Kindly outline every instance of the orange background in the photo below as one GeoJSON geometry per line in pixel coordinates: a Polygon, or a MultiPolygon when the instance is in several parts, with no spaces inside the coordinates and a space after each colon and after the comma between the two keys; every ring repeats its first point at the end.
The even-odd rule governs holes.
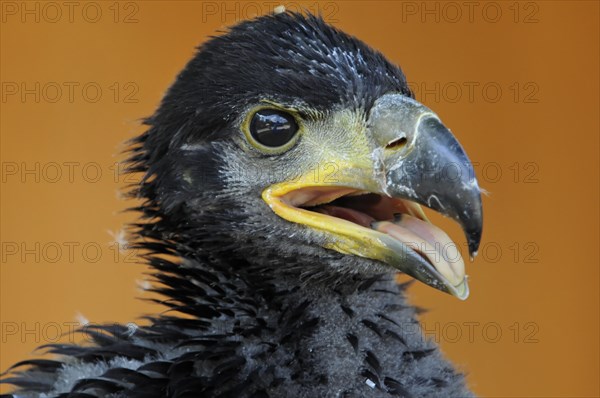
{"type": "MultiPolygon", "coordinates": [[[[459,138],[475,165],[480,184],[491,193],[484,198],[485,226],[482,254],[468,266],[473,295],[464,303],[417,283],[410,289],[411,301],[431,310],[422,317],[429,336],[438,340],[449,357],[468,374],[468,381],[477,395],[498,397],[553,396],[599,396],[599,303],[598,218],[599,2],[571,1],[474,3],[472,11],[462,2],[365,1],[313,2],[302,3],[311,10],[321,9],[326,19],[378,49],[403,67],[420,100],[436,111],[459,138]]],[[[202,40],[234,21],[270,11],[275,2],[168,2],[164,1],[75,3],[72,16],[64,5],[60,14],[45,3],[4,1],[2,5],[1,44],[1,154],[2,158],[1,231],[2,237],[0,370],[30,355],[35,346],[56,340],[56,332],[66,332],[84,317],[92,322],[135,321],[141,314],[163,310],[135,298],[148,296],[137,287],[145,269],[117,250],[109,231],[116,231],[133,216],[119,212],[130,204],[119,199],[116,191],[127,182],[114,174],[122,142],[141,131],[137,120],[152,113],[165,90],[202,40]]],[[[453,235],[462,243],[458,227],[450,226],[453,235]]],[[[287,5],[297,10],[298,1],[287,5]]]]}

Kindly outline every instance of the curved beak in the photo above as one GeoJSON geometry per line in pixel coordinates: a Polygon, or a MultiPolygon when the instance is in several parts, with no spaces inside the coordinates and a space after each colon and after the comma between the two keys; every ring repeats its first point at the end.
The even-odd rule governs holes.
{"type": "MultiPolygon", "coordinates": [[[[474,260],[480,243],[483,225],[481,194],[472,165],[461,145],[433,111],[411,98],[396,94],[389,94],[380,98],[373,106],[369,119],[369,127],[371,135],[383,150],[379,152],[379,168],[382,175],[382,190],[391,197],[405,199],[421,204],[457,221],[461,226],[467,239],[470,257],[474,260]]],[[[437,266],[431,267],[431,261],[416,260],[418,264],[411,264],[398,256],[394,262],[397,268],[430,285],[464,299],[468,296],[468,288],[462,260],[448,263],[449,267],[437,266]]],[[[433,245],[451,242],[449,239],[429,240],[433,245]]],[[[447,252],[447,248],[437,248],[436,254],[447,252]]],[[[387,225],[387,233],[393,235],[391,226],[387,225]]],[[[439,232],[431,226],[431,231],[439,232]]]]}

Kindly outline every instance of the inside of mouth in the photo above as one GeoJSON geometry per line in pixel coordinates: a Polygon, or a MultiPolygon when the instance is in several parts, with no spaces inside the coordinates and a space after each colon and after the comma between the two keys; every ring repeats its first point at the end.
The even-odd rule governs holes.
{"type": "Polygon", "coordinates": [[[365,227],[370,228],[372,223],[378,221],[391,220],[396,216],[402,214],[410,214],[406,205],[400,200],[396,200],[373,193],[363,193],[361,194],[343,196],[329,203],[313,207],[312,210],[320,213],[347,220],[365,227]]]}
{"type": "Polygon", "coordinates": [[[300,189],[287,193],[282,199],[292,206],[350,222],[358,225],[387,235],[399,241],[430,264],[446,279],[455,286],[464,280],[464,262],[455,244],[443,230],[430,223],[419,204],[406,200],[348,188],[328,187],[309,187],[300,189]]]}

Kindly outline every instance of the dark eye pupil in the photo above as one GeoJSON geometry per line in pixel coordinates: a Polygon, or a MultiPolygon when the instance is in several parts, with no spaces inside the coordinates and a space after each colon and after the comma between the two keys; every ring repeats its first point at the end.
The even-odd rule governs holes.
{"type": "Polygon", "coordinates": [[[298,129],[295,119],[290,115],[281,111],[264,109],[256,112],[253,117],[250,124],[250,133],[255,140],[261,144],[270,147],[279,147],[289,142],[294,136],[298,129]]]}

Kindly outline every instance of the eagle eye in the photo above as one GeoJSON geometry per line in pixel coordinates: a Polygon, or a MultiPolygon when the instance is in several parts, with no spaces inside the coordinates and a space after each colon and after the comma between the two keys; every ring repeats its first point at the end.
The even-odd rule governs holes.
{"type": "Polygon", "coordinates": [[[294,117],[290,114],[283,111],[272,109],[260,109],[254,113],[250,122],[249,131],[252,138],[259,144],[269,148],[279,148],[287,144],[292,141],[299,129],[298,125],[294,117]]]}

